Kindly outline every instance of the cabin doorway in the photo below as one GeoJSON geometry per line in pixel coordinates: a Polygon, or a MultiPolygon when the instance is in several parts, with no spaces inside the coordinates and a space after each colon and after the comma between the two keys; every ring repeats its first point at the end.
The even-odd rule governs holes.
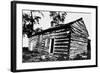
{"type": "Polygon", "coordinates": [[[49,50],[49,54],[50,52],[52,54],[54,50],[54,38],[50,38],[49,50]]]}

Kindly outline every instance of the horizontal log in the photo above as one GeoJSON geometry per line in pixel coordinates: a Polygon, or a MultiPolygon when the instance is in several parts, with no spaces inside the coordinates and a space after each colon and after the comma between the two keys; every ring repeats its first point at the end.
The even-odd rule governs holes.
{"type": "Polygon", "coordinates": [[[58,55],[63,54],[69,54],[66,52],[54,52],[54,54],[60,54],[58,55]]]}
{"type": "Polygon", "coordinates": [[[66,39],[70,37],[66,35],[67,36],[58,36],[54,38],[56,39],[66,39]]]}
{"type": "Polygon", "coordinates": [[[53,45],[57,46],[68,46],[70,44],[68,43],[58,43],[53,45]]]}
{"type": "Polygon", "coordinates": [[[71,41],[70,45],[74,45],[83,46],[87,46],[88,43],[86,43],[78,41],[71,41]]]}
{"type": "Polygon", "coordinates": [[[70,46],[70,50],[76,50],[80,49],[83,50],[87,50],[87,46],[82,47],[78,46],[70,46]]]}
{"type": "Polygon", "coordinates": [[[68,50],[54,50],[54,52],[68,52],[68,50]]]}
{"type": "Polygon", "coordinates": [[[70,30],[68,29],[61,29],[54,32],[57,33],[66,32],[70,30]]]}
{"type": "Polygon", "coordinates": [[[69,41],[65,41],[63,42],[55,42],[55,44],[64,44],[62,43],[67,44],[69,43],[69,41]]]}
{"type": "Polygon", "coordinates": [[[62,39],[56,40],[55,38],[55,42],[64,42],[68,41],[69,43],[69,39],[62,39]]]}
{"type": "Polygon", "coordinates": [[[65,47],[61,46],[53,47],[56,49],[68,49],[68,46],[63,46],[65,47]]]}

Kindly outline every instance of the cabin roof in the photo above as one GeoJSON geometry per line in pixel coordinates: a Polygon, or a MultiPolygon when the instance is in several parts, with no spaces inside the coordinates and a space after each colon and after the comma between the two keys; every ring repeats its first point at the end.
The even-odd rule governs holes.
{"type": "MultiPolygon", "coordinates": [[[[52,27],[45,30],[39,31],[41,32],[37,32],[31,36],[34,36],[46,33],[47,32],[51,32],[57,30],[64,29],[68,29],[73,28],[70,26],[75,24],[74,23],[82,20],[82,18],[80,18],[76,20],[68,23],[66,24],[59,24],[59,26],[52,27]]],[[[87,36],[88,34],[87,30],[86,28],[87,36]]],[[[85,28],[85,25],[84,26],[85,28]]]]}

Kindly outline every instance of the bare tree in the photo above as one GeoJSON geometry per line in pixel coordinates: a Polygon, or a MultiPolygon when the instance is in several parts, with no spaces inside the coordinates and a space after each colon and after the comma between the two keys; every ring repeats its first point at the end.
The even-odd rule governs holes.
{"type": "Polygon", "coordinates": [[[39,20],[41,19],[41,16],[35,15],[34,12],[36,12],[42,15],[43,17],[43,13],[40,11],[36,11],[32,10],[31,9],[30,14],[23,13],[22,17],[23,19],[23,35],[25,33],[29,36],[27,37],[31,37],[32,33],[38,32],[37,31],[37,29],[35,32],[34,27],[35,24],[39,24],[39,20]]]}

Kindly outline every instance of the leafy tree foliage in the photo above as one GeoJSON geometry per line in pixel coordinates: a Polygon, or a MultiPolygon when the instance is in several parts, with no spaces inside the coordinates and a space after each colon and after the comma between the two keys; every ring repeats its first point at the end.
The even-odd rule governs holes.
{"type": "Polygon", "coordinates": [[[58,25],[64,22],[65,20],[65,18],[67,14],[66,12],[62,12],[58,11],[60,12],[51,11],[50,14],[51,19],[52,17],[51,25],[54,26],[53,24],[58,25]]]}
{"type": "Polygon", "coordinates": [[[33,35],[31,34],[37,32],[38,28],[37,30],[34,30],[34,26],[35,24],[39,24],[39,20],[42,18],[40,16],[34,15],[32,14],[35,12],[39,13],[43,16],[42,12],[38,11],[30,11],[30,14],[23,13],[22,17],[23,21],[23,34],[27,34],[29,38],[30,37],[33,35]]]}

